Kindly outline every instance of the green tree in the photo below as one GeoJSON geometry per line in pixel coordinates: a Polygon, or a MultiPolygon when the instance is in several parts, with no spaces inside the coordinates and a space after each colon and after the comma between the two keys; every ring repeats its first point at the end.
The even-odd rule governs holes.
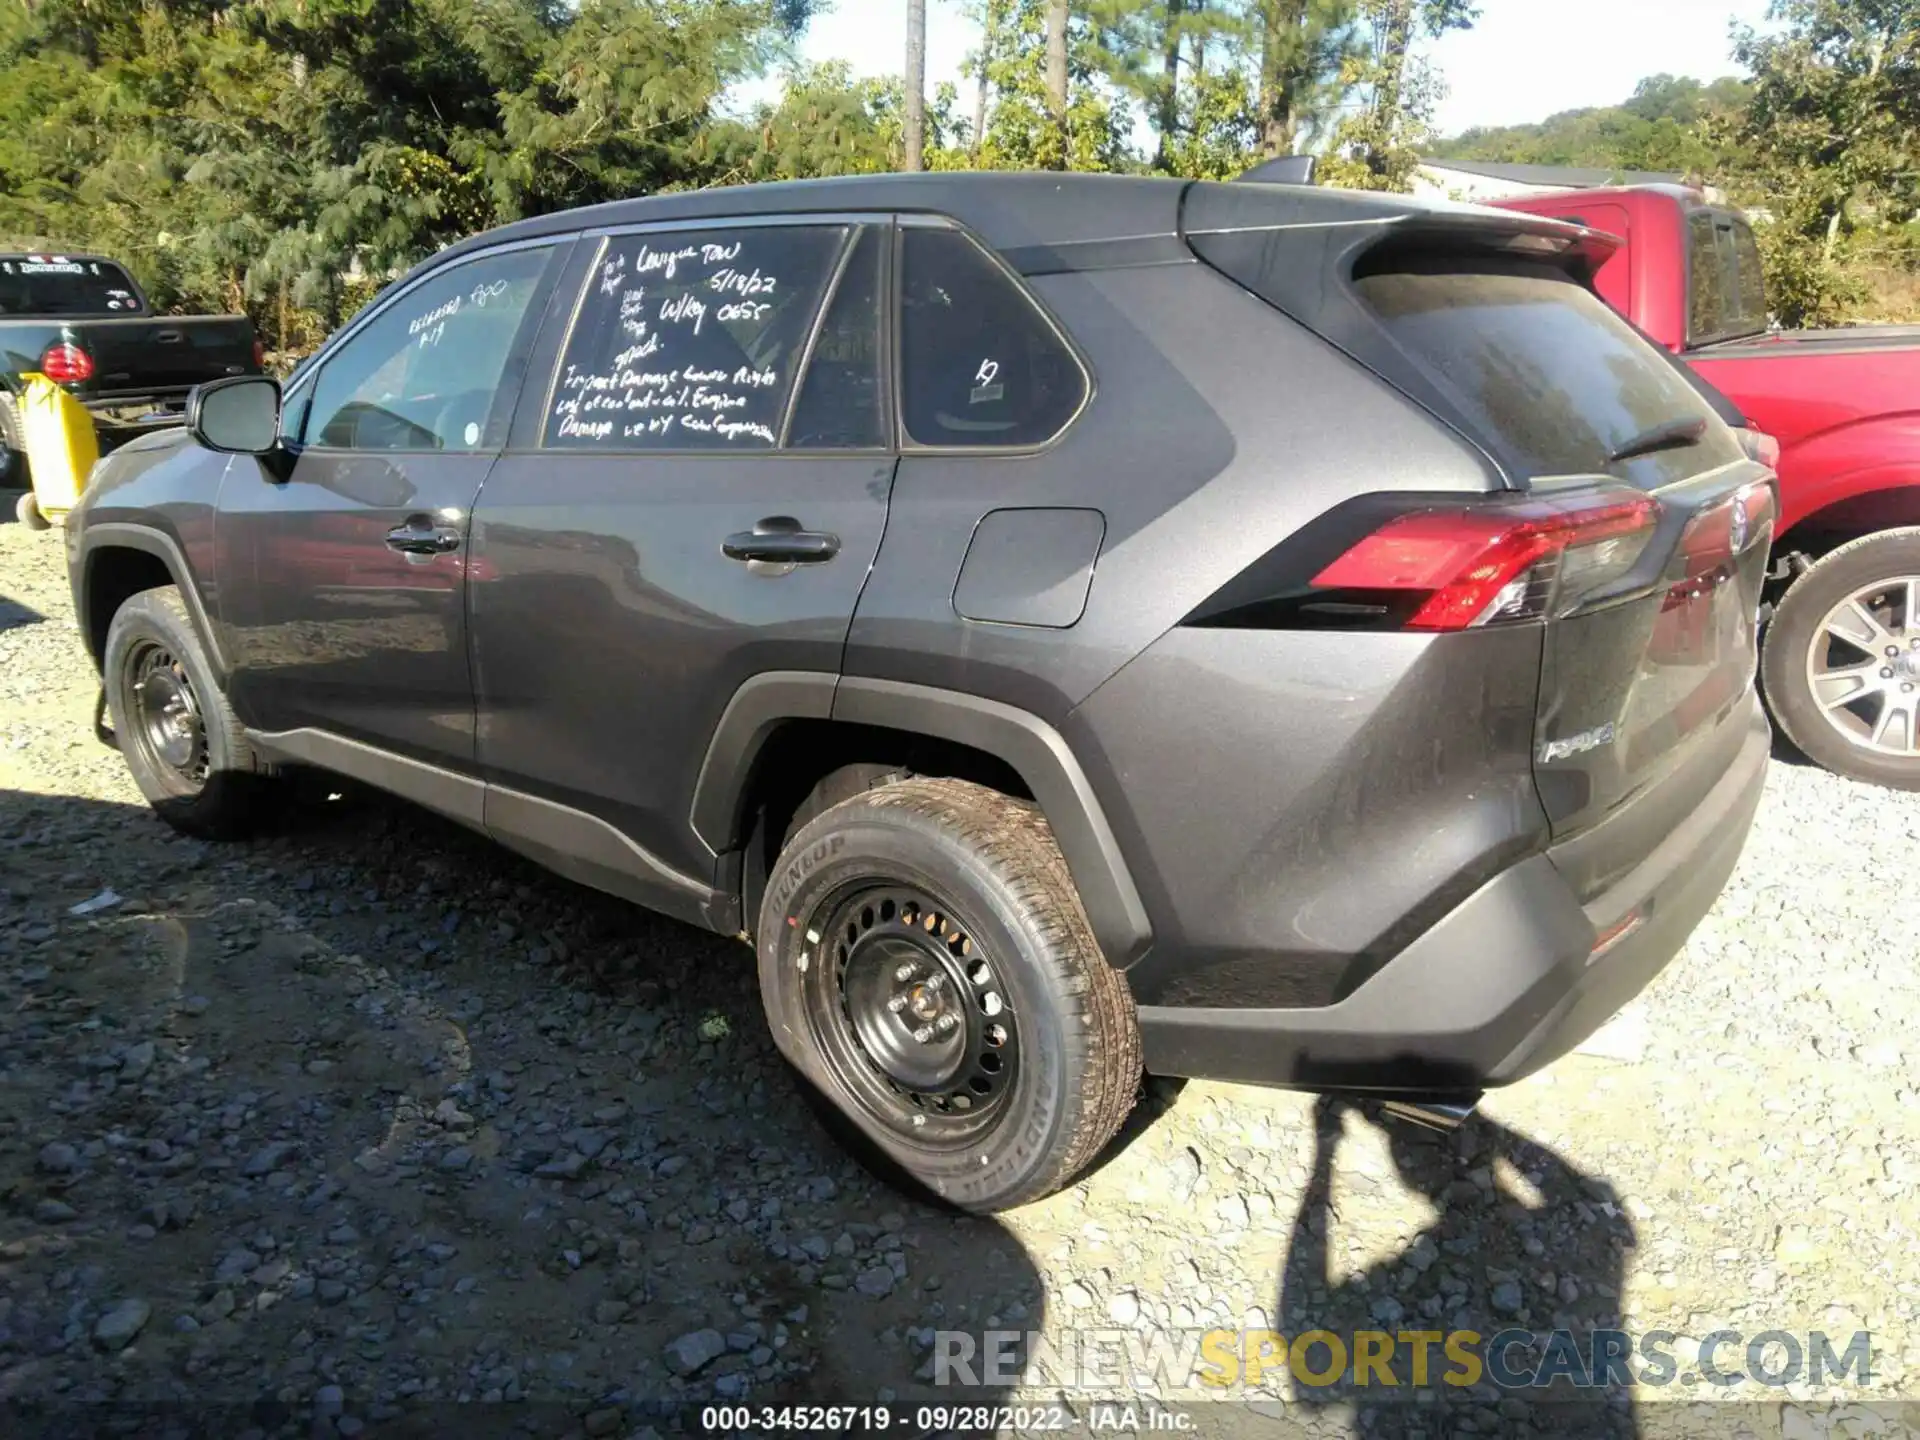
{"type": "Polygon", "coordinates": [[[1431,117],[1442,93],[1440,78],[1425,59],[1413,53],[1416,38],[1435,38],[1451,30],[1469,28],[1479,15],[1472,0],[1360,0],[1358,12],[1359,40],[1347,56],[1338,83],[1354,102],[1335,130],[1323,174],[1329,183],[1376,190],[1405,190],[1431,135],[1431,117]]]}
{"type": "Polygon", "coordinates": [[[1571,166],[1604,170],[1669,172],[1713,181],[1737,165],[1736,146],[1715,131],[1738,119],[1750,88],[1744,80],[1726,76],[1707,86],[1692,78],[1661,74],[1644,79],[1621,105],[1563,111],[1534,124],[1474,129],[1430,145],[1425,153],[1442,158],[1571,166]]]}
{"type": "Polygon", "coordinates": [[[1769,11],[1772,31],[1736,30],[1735,54],[1753,73],[1753,92],[1735,133],[1750,165],[1738,188],[1765,206],[1773,221],[1760,230],[1771,292],[1781,318],[1791,324],[1833,319],[1855,290],[1838,264],[1841,240],[1858,225],[1910,221],[1920,207],[1920,0],[1775,0],[1769,11]]]}
{"type": "Polygon", "coordinates": [[[1251,9],[1259,40],[1258,118],[1260,155],[1268,158],[1297,152],[1305,140],[1315,139],[1353,79],[1355,62],[1360,59],[1359,0],[1256,0],[1251,9]]]}
{"type": "Polygon", "coordinates": [[[782,57],[812,0],[38,0],[0,13],[0,232],[125,255],[163,304],[208,308],[245,303],[269,331],[295,306],[313,306],[328,323],[368,285],[474,229],[557,208],[732,178],[745,148],[715,110],[726,89],[782,57]]]}
{"type": "Polygon", "coordinates": [[[993,95],[978,162],[988,169],[1059,169],[1105,171],[1131,168],[1128,140],[1131,121],[1124,100],[1105,82],[1105,49],[1085,14],[1076,18],[1069,31],[1067,104],[1057,112],[1049,83],[1048,22],[1053,0],[998,0],[991,12],[1001,22],[992,38],[991,59],[985,70],[993,95]]]}
{"type": "MultiPolygon", "coordinates": [[[[778,102],[762,105],[748,121],[716,128],[714,146],[724,162],[720,180],[727,183],[883,173],[903,168],[906,92],[901,81],[891,78],[855,79],[844,61],[788,69],[778,102]]],[[[925,111],[925,162],[928,169],[959,169],[967,163],[968,127],[958,118],[958,92],[950,82],[938,87],[925,111]]]]}

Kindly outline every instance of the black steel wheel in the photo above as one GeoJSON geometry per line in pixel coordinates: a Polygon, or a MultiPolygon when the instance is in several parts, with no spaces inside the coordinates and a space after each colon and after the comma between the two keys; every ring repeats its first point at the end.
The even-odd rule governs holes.
{"type": "Polygon", "coordinates": [[[140,751],[142,761],[156,774],[166,777],[181,795],[197,795],[206,785],[210,769],[205,725],[191,679],[184,665],[164,644],[144,638],[130,648],[124,662],[129,672],[125,683],[135,702],[129,739],[140,751]]]}
{"type": "Polygon", "coordinates": [[[807,1016],[815,1042],[834,1067],[845,1093],[857,1099],[872,1117],[916,1145],[937,1149],[964,1145],[992,1126],[1018,1079],[1019,1025],[993,960],[950,905],[913,886],[853,886],[832,908],[803,980],[807,1016]]]}
{"type": "Polygon", "coordinates": [[[954,779],[908,778],[865,789],[816,812],[789,837],[769,875],[755,930],[762,995],[776,1043],[828,1125],[877,1175],[948,1205],[983,1213],[1027,1203],[1069,1184],[1113,1138],[1139,1091],[1140,1043],[1131,995],[1094,940],[1051,832],[1032,803],[954,779]]]}
{"type": "Polygon", "coordinates": [[[231,710],[179,592],[171,586],[141,591],[126,600],[112,618],[101,659],[106,698],[115,737],[131,774],[158,815],[182,831],[207,838],[232,838],[248,832],[257,820],[272,771],[249,746],[243,726],[231,710]]]}

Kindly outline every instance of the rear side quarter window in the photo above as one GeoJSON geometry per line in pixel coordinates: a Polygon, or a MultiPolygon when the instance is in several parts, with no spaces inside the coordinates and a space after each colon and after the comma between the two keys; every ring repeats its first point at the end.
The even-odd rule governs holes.
{"type": "Polygon", "coordinates": [[[906,227],[901,231],[899,324],[902,419],[907,436],[916,447],[1028,448],[1044,444],[1063,431],[1083,407],[1089,392],[1088,374],[1059,331],[1009,272],[963,232],[944,228],[906,227]]]}

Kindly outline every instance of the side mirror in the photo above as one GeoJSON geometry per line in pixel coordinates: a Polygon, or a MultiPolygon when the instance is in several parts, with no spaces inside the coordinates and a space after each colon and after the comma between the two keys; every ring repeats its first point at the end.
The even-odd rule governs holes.
{"type": "Polygon", "coordinates": [[[187,408],[187,428],[195,440],[207,449],[222,453],[264,456],[279,449],[281,391],[277,380],[263,376],[236,376],[201,384],[190,395],[187,408]]]}

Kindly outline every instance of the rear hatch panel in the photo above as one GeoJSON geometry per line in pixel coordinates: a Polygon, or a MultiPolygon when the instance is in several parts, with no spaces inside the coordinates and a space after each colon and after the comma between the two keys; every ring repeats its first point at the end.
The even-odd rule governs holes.
{"type": "MultiPolygon", "coordinates": [[[[1378,625],[1433,628],[1525,623],[1542,628],[1542,667],[1534,743],[1534,773],[1560,864],[1563,850],[1582,901],[1640,862],[1729,767],[1752,720],[1756,617],[1775,507],[1771,473],[1751,460],[1697,386],[1592,292],[1591,276],[1613,243],[1590,232],[1514,212],[1364,208],[1336,222],[1308,212],[1313,201],[1289,196],[1277,211],[1231,186],[1192,186],[1186,216],[1195,254],[1372,369],[1484,451],[1519,495],[1487,497],[1490,513],[1529,517],[1535,551],[1504,537],[1485,556],[1519,555],[1524,564],[1493,573],[1507,603],[1486,604],[1491,588],[1465,589],[1465,607],[1380,605],[1378,625]],[[1561,512],[1573,516],[1571,539],[1550,543],[1561,512]]],[[[1315,577],[1316,593],[1288,601],[1302,624],[1338,600],[1350,614],[1369,593],[1325,588],[1338,583],[1396,583],[1387,560],[1419,572],[1418,548],[1472,532],[1473,513],[1426,514],[1410,494],[1396,544],[1350,551],[1315,577]]]]}
{"type": "Polygon", "coordinates": [[[1590,842],[1555,855],[1582,900],[1596,894],[1639,862],[1705,795],[1736,756],[1751,719],[1756,653],[1756,619],[1771,533],[1772,491],[1765,470],[1744,460],[1659,491],[1662,517],[1630,593],[1553,621],[1546,630],[1535,744],[1535,779],[1557,843],[1592,834],[1590,842]]]}

